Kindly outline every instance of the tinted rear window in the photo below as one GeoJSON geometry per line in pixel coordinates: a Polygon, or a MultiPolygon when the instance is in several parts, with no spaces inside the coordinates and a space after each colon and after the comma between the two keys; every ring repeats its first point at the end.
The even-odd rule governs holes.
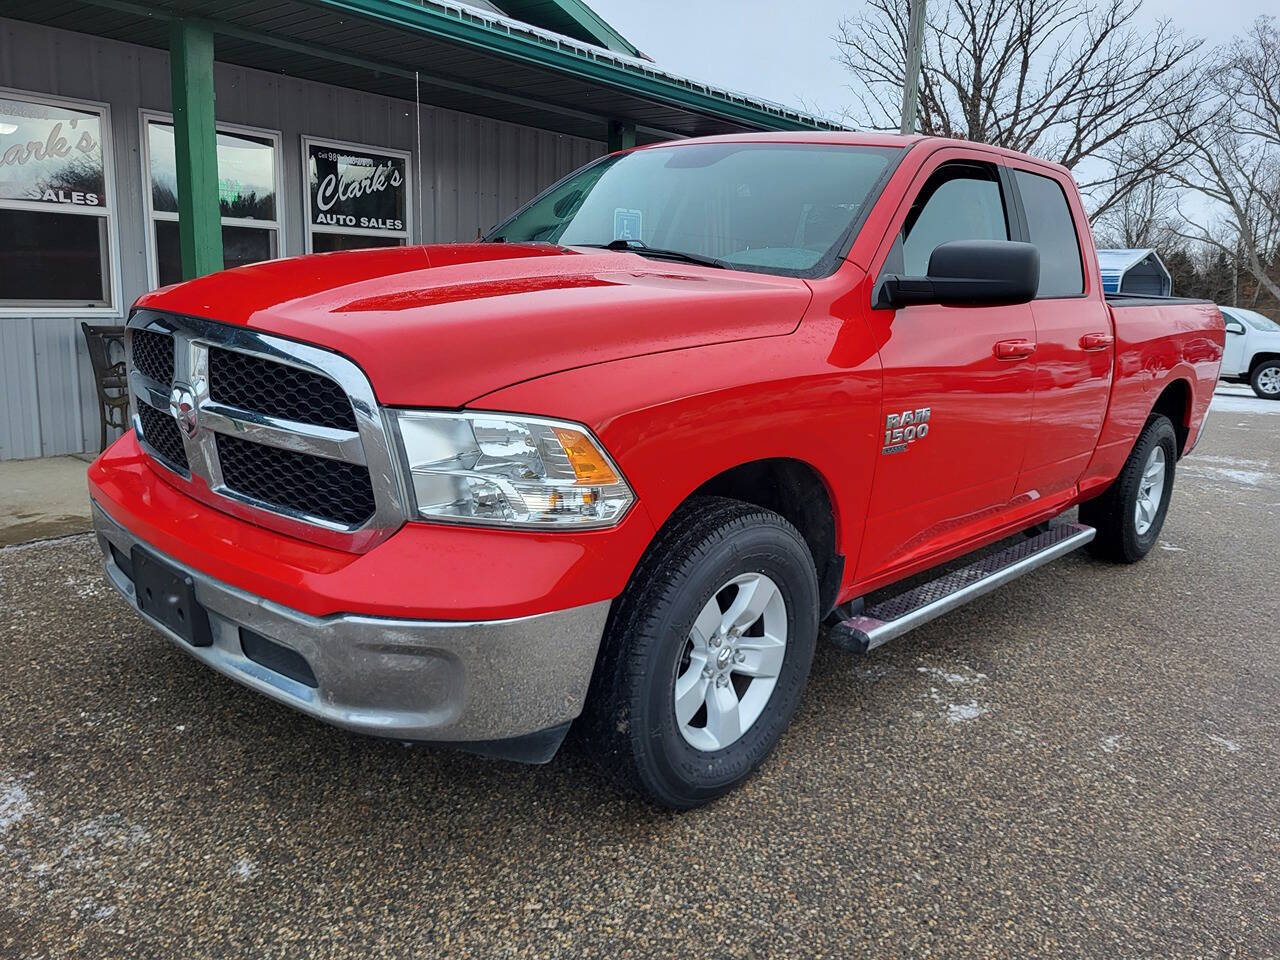
{"type": "Polygon", "coordinates": [[[1074,224],[1064,191],[1058,182],[1050,178],[1014,169],[1031,240],[1040,252],[1040,279],[1037,297],[1041,299],[1076,296],[1083,293],[1083,273],[1080,249],[1074,224]]]}

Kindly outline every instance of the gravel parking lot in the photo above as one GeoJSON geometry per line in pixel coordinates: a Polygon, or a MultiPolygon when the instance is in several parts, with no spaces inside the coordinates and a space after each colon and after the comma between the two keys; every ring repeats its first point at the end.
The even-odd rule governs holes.
{"type": "Polygon", "coordinates": [[[141,623],[102,581],[93,539],[83,536],[0,549],[0,957],[439,957],[1280,956],[1280,407],[1229,387],[1216,400],[1205,442],[1180,468],[1169,521],[1158,549],[1141,565],[1117,569],[1075,554],[859,660],[822,645],[802,711],[763,773],[730,798],[684,816],[657,812],[601,783],[583,747],[570,745],[550,766],[531,768],[354,737],[301,717],[210,673],[141,623]]]}

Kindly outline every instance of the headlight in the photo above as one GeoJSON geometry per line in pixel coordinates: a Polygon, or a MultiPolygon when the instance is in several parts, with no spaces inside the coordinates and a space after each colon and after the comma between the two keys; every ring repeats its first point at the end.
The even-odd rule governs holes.
{"type": "Polygon", "coordinates": [[[407,473],[406,482],[420,518],[475,524],[532,527],[598,528],[618,523],[635,498],[616,467],[586,427],[568,422],[485,413],[442,413],[400,410],[391,412],[398,426],[407,473]]]}

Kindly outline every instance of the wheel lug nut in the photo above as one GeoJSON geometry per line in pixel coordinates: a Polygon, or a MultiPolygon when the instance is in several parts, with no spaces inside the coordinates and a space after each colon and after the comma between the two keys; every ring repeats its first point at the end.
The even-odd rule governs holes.
{"type": "Polygon", "coordinates": [[[708,640],[708,646],[714,649],[720,646],[722,641],[720,637],[716,635],[712,635],[708,640]]]}
{"type": "Polygon", "coordinates": [[[712,678],[714,673],[713,668],[709,665],[704,667],[702,673],[703,677],[708,679],[712,678]]]}
{"type": "Polygon", "coordinates": [[[735,662],[741,663],[746,660],[746,654],[742,651],[738,651],[734,656],[735,662]]]}

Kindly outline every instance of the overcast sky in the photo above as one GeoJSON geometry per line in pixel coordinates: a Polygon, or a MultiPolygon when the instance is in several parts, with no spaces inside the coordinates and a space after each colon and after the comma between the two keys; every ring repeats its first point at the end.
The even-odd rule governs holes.
{"type": "MultiPolygon", "coordinates": [[[[836,47],[831,38],[838,20],[861,9],[857,0],[587,0],[596,11],[662,67],[694,79],[795,106],[806,104],[832,116],[850,103],[845,72],[832,59],[836,47]]],[[[1158,17],[1169,17],[1184,31],[1205,37],[1212,44],[1223,43],[1244,30],[1255,17],[1274,8],[1274,0],[1147,0],[1143,16],[1153,22],[1158,17]]]]}

